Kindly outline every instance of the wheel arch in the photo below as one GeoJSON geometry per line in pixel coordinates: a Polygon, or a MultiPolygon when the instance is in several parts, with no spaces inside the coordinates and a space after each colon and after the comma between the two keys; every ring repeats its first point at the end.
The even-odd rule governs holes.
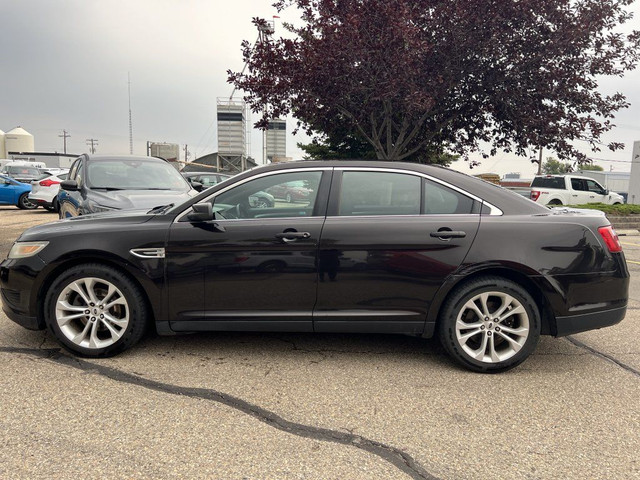
{"type": "Polygon", "coordinates": [[[38,289],[38,293],[35,297],[38,322],[44,325],[44,314],[45,304],[44,300],[49,289],[58,276],[64,271],[79,265],[86,264],[94,264],[112,268],[123,274],[139,289],[143,296],[149,317],[149,323],[155,324],[155,320],[159,314],[158,308],[153,307],[155,302],[151,302],[148,292],[144,285],[145,282],[141,280],[140,276],[133,273],[132,269],[126,267],[124,263],[113,258],[97,254],[92,255],[90,251],[76,253],[73,257],[67,258],[59,262],[47,273],[38,289]]]}
{"type": "Polygon", "coordinates": [[[536,283],[524,273],[513,268],[501,267],[488,267],[463,276],[452,277],[440,288],[429,308],[425,330],[423,336],[428,337],[432,337],[438,326],[440,319],[441,312],[448,299],[459,288],[470,282],[482,277],[490,276],[499,277],[509,280],[523,287],[532,297],[539,311],[541,322],[541,334],[546,335],[555,335],[555,321],[550,304],[540,284],[536,283]]]}

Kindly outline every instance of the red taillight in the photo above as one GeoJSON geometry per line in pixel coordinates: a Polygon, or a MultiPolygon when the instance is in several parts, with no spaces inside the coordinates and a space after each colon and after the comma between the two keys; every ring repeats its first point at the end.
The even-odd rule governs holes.
{"type": "Polygon", "coordinates": [[[537,201],[538,197],[539,198],[541,191],[531,190],[530,195],[530,199],[534,201],[537,201]]]}
{"type": "Polygon", "coordinates": [[[46,179],[39,182],[39,185],[45,187],[51,187],[49,186],[60,184],[60,182],[49,179],[46,179]]]}
{"type": "Polygon", "coordinates": [[[611,253],[616,253],[622,251],[622,247],[620,243],[619,239],[615,231],[611,225],[603,227],[600,227],[598,230],[608,248],[611,253]]]}

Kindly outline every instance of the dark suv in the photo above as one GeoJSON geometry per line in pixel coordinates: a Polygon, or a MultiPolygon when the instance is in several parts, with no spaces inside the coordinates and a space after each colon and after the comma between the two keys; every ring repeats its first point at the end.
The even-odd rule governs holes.
{"type": "Polygon", "coordinates": [[[157,206],[181,203],[198,194],[175,168],[164,160],[153,157],[135,156],[91,156],[84,154],[73,163],[67,179],[61,183],[61,189],[58,194],[59,216],[63,218],[102,212],[133,209],[149,209],[157,206]]]}

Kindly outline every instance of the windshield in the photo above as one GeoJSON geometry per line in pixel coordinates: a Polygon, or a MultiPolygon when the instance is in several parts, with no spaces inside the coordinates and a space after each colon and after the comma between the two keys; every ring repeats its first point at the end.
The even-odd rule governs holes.
{"type": "Polygon", "coordinates": [[[88,163],[87,176],[87,182],[90,187],[97,189],[157,190],[189,191],[190,187],[177,170],[167,163],[162,161],[126,160],[103,160],[88,163]]]}

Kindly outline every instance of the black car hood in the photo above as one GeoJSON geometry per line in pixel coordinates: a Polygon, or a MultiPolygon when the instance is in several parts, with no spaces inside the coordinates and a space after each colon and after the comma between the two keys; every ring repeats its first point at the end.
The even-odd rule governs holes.
{"type": "Polygon", "coordinates": [[[30,241],[47,240],[50,234],[59,234],[67,231],[76,233],[84,231],[98,231],[105,228],[126,228],[127,225],[140,224],[145,223],[156,216],[152,214],[147,214],[148,209],[139,209],[141,210],[118,211],[73,217],[32,227],[24,231],[22,235],[17,239],[20,241],[30,241]]]}
{"type": "Polygon", "coordinates": [[[184,191],[162,190],[121,190],[105,192],[93,189],[87,197],[98,204],[106,207],[123,210],[138,209],[150,209],[154,207],[174,203],[176,205],[190,199],[199,193],[194,190],[184,191]]]}

